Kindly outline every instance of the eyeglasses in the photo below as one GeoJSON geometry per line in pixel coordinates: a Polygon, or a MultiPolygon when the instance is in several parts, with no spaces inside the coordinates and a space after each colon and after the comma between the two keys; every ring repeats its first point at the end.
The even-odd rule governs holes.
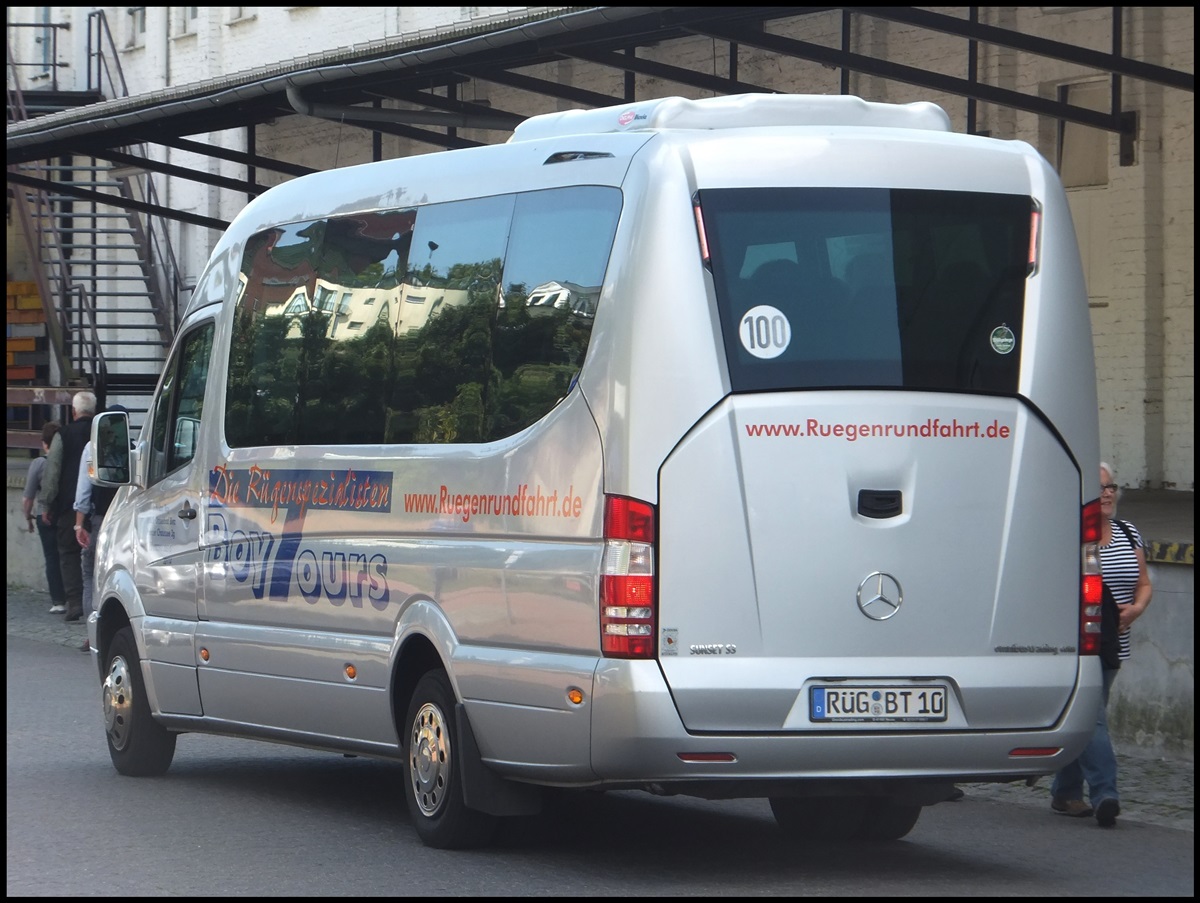
{"type": "Polygon", "coordinates": [[[1102,493],[1105,492],[1117,492],[1119,488],[1117,484],[1113,483],[1103,484],[1101,488],[1102,493]]]}

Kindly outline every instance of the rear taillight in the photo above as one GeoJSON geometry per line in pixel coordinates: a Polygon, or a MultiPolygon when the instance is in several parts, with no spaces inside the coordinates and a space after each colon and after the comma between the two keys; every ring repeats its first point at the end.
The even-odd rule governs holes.
{"type": "Polygon", "coordinates": [[[1100,502],[1098,499],[1082,507],[1081,526],[1081,584],[1080,603],[1081,607],[1079,649],[1081,655],[1095,655],[1099,653],[1101,632],[1101,572],[1099,550],[1101,515],[1100,502]]]}
{"type": "Polygon", "coordinates": [[[698,196],[693,198],[693,210],[701,256],[702,263],[707,267],[711,267],[711,258],[703,215],[698,196]]]}
{"type": "Polygon", "coordinates": [[[1038,270],[1040,255],[1040,237],[1042,218],[1040,206],[1035,203],[1030,217],[1030,240],[1027,265],[1027,275],[1031,275],[1038,270]]]}
{"type": "Polygon", "coordinates": [[[654,658],[657,593],[655,566],[656,523],[654,505],[625,497],[607,496],[605,500],[604,532],[605,544],[602,568],[600,629],[602,653],[607,657],[648,659],[654,658]]]}

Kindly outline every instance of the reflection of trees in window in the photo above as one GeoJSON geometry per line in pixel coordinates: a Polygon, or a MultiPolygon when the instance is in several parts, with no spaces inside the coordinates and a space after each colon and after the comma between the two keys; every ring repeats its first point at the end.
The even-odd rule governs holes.
{"type": "Polygon", "coordinates": [[[202,414],[206,381],[214,331],[210,326],[196,333],[185,346],[181,360],[182,381],[179,414],[199,420],[202,414]]]}
{"type": "Polygon", "coordinates": [[[149,470],[149,481],[152,485],[166,474],[166,455],[171,416],[171,405],[174,399],[176,382],[175,377],[175,364],[172,360],[168,366],[159,395],[155,403],[151,436],[151,460],[149,470]]]}
{"type": "Polygon", "coordinates": [[[214,331],[213,323],[207,323],[188,336],[182,347],[179,366],[179,399],[175,417],[174,434],[168,467],[172,470],[191,460],[195,452],[195,428],[201,419],[214,331]]]}
{"type": "Polygon", "coordinates": [[[581,321],[565,309],[551,310],[542,315],[534,315],[526,304],[527,297],[522,287],[505,294],[505,308],[499,312],[495,358],[501,378],[493,411],[494,429],[497,436],[511,435],[537,421],[566,394],[573,378],[578,371],[590,336],[591,320],[581,321]]]}
{"type": "Polygon", "coordinates": [[[195,427],[201,417],[214,331],[214,323],[208,322],[192,330],[182,341],[173,357],[168,361],[162,386],[154,405],[148,480],[152,484],[192,459],[195,447],[195,427]]]}
{"type": "Polygon", "coordinates": [[[247,246],[243,269],[248,281],[234,321],[227,394],[226,439],[232,445],[486,442],[510,435],[540,420],[568,393],[583,361],[620,206],[619,191],[593,188],[542,192],[530,206],[537,225],[562,233],[549,242],[536,228],[524,231],[538,241],[509,240],[521,233],[510,212],[522,204],[495,198],[283,227],[257,236],[247,246]],[[271,278],[295,291],[301,271],[313,305],[293,314],[284,297],[273,300],[271,278]],[[527,304],[529,287],[557,282],[566,301],[531,312],[527,304]],[[500,287],[515,254],[528,278],[500,287]],[[339,304],[324,311],[316,280],[339,304]],[[420,252],[409,265],[408,248],[414,237],[420,252]],[[361,329],[337,328],[352,315],[361,329]],[[585,204],[571,205],[580,190],[588,192],[585,204]],[[424,304],[402,304],[414,291],[424,304]]]}

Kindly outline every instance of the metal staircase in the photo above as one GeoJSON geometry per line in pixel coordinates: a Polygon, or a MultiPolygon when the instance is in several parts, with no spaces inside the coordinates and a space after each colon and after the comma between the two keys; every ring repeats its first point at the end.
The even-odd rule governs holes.
{"type": "MultiPolygon", "coordinates": [[[[54,165],[22,164],[8,166],[8,184],[15,222],[23,235],[35,283],[45,316],[45,363],[30,374],[28,368],[8,370],[8,447],[35,448],[42,421],[65,416],[67,411],[39,410],[45,406],[61,404],[80,388],[91,388],[103,405],[120,403],[129,409],[135,428],[142,422],[176,328],[184,289],[164,220],[139,210],[159,206],[151,174],[137,165],[146,156],[144,147],[123,148],[118,162],[83,155],[57,160],[54,165]]],[[[87,91],[59,92],[56,80],[44,90],[21,91],[9,23],[8,121],[128,94],[104,12],[89,15],[87,91]]]]}

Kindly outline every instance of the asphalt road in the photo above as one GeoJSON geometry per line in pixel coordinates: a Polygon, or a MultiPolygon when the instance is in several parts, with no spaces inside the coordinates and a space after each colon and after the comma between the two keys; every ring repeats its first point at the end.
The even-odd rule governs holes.
{"type": "Polygon", "coordinates": [[[123,779],[111,766],[104,740],[94,662],[71,646],[10,636],[7,641],[7,888],[9,896],[142,895],[191,896],[836,896],[1194,896],[1194,835],[1189,827],[1163,826],[1130,815],[1113,830],[1099,829],[1091,819],[1065,819],[1032,802],[1039,788],[1016,790],[1030,800],[993,795],[969,784],[963,801],[932,806],[907,838],[891,845],[797,845],[778,831],[764,800],[709,802],[632,793],[571,795],[537,818],[511,820],[490,849],[459,853],[425,849],[408,823],[400,796],[400,769],[393,765],[231,738],[194,735],[181,736],[173,767],[163,779],[123,779]]]}

